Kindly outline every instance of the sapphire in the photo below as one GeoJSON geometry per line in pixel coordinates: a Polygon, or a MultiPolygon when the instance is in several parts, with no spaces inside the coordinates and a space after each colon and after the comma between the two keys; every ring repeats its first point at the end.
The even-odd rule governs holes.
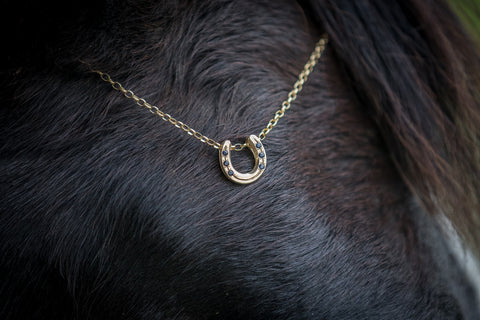
{"type": "Polygon", "coordinates": [[[265,155],[262,151],[260,154],[259,152],[259,157],[262,158],[266,157],[265,156],[265,155]]]}
{"type": "Polygon", "coordinates": [[[229,155],[227,154],[229,153],[225,150],[221,153],[225,156],[229,155]]]}
{"type": "Polygon", "coordinates": [[[226,160],[226,162],[225,160],[223,164],[226,166],[230,165],[229,164],[229,161],[226,160]]]}
{"type": "Polygon", "coordinates": [[[265,168],[264,164],[260,164],[259,167],[260,169],[264,169],[265,168]]]}
{"type": "Polygon", "coordinates": [[[262,144],[261,146],[261,143],[257,143],[256,146],[256,148],[261,148],[262,144]]]}
{"type": "Polygon", "coordinates": [[[231,176],[235,173],[231,170],[229,170],[228,173],[229,176],[231,176]]]}

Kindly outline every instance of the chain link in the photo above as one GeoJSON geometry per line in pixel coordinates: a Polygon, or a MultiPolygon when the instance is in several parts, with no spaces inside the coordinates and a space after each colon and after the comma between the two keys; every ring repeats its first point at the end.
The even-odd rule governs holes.
{"type": "Polygon", "coordinates": [[[220,149],[221,144],[214,140],[210,138],[195,130],[186,124],[176,119],[169,114],[162,111],[156,106],[149,103],[144,99],[137,96],[133,91],[125,89],[122,84],[118,82],[113,80],[110,75],[101,71],[92,69],[91,71],[96,73],[100,75],[101,79],[108,83],[110,83],[113,89],[121,92],[126,98],[134,100],[138,106],[144,107],[148,109],[151,113],[157,115],[163,120],[171,124],[197,139],[202,142],[217,149],[220,149]]]}
{"type": "Polygon", "coordinates": [[[265,128],[260,132],[258,136],[260,140],[264,140],[266,136],[277,124],[280,119],[284,116],[286,111],[291,107],[292,102],[296,100],[298,94],[303,88],[304,83],[307,81],[308,77],[322,55],[328,42],[328,38],[325,34],[317,43],[314,50],[310,56],[309,60],[308,60],[294,85],[292,90],[288,94],[286,99],[281,104],[281,108],[274,113],[274,118],[270,120],[265,128]]]}
{"type": "MultiPolygon", "coordinates": [[[[100,75],[101,79],[111,85],[113,89],[121,92],[126,98],[134,100],[138,106],[144,107],[154,114],[158,116],[163,120],[171,124],[204,143],[217,149],[221,149],[221,144],[197,131],[186,124],[176,119],[167,113],[163,112],[156,106],[150,104],[144,99],[137,96],[133,91],[125,89],[122,84],[112,79],[110,75],[104,72],[90,68],[91,71],[100,75]]],[[[280,118],[284,116],[286,111],[291,107],[292,102],[296,100],[298,94],[302,89],[310,74],[323,53],[329,38],[325,34],[317,43],[309,59],[294,85],[292,90],[288,93],[287,98],[281,104],[281,108],[276,111],[273,118],[268,123],[266,127],[262,130],[258,136],[260,140],[264,140],[266,136],[277,124],[280,118]]],[[[245,148],[247,144],[236,144],[231,147],[232,150],[239,151],[245,148]]],[[[81,61],[83,63],[90,67],[88,63],[81,61]]]]}

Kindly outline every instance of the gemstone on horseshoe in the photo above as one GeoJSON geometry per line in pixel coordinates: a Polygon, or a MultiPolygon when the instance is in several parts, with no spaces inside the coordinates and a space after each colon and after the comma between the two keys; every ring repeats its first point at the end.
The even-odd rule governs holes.
{"type": "Polygon", "coordinates": [[[250,135],[246,140],[245,145],[252,153],[255,160],[255,163],[251,171],[247,173],[240,173],[235,169],[231,160],[231,155],[229,151],[232,150],[232,145],[230,140],[225,140],[222,144],[219,150],[219,158],[221,170],[229,180],[239,184],[248,184],[257,180],[263,173],[266,167],[266,153],[264,148],[258,137],[254,135],[250,135]]]}

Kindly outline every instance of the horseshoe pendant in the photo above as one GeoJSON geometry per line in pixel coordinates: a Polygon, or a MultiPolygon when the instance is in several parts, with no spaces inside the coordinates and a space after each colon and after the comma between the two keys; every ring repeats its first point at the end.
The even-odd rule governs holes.
{"type": "Polygon", "coordinates": [[[248,184],[257,180],[263,173],[266,167],[266,162],[267,162],[265,150],[259,138],[254,135],[250,135],[247,139],[245,144],[250,150],[252,152],[255,159],[255,164],[253,169],[248,173],[240,173],[233,167],[230,154],[231,152],[231,144],[230,140],[224,141],[219,150],[219,160],[222,171],[229,180],[239,184],[248,184]]]}

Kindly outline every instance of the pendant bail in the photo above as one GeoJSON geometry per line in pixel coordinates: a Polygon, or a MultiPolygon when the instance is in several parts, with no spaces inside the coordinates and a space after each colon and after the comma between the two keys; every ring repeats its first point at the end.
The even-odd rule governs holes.
{"type": "Polygon", "coordinates": [[[245,146],[249,148],[253,155],[255,160],[254,168],[248,173],[239,173],[234,167],[231,160],[231,155],[232,145],[230,140],[225,140],[222,144],[219,150],[219,158],[221,170],[229,180],[239,184],[248,184],[257,180],[263,173],[266,167],[266,155],[265,150],[261,141],[256,135],[250,135],[245,142],[245,146]]]}

